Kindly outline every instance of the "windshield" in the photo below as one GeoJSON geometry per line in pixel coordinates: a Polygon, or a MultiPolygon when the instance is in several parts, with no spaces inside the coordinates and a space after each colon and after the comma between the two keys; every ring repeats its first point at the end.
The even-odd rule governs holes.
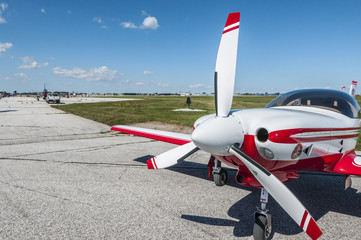
{"type": "Polygon", "coordinates": [[[356,100],[351,96],[341,91],[325,89],[312,89],[310,90],[298,90],[289,92],[282,95],[276,98],[269,103],[266,107],[267,108],[282,106],[294,106],[313,107],[325,109],[334,111],[342,114],[352,118],[357,118],[360,108],[356,100]]]}

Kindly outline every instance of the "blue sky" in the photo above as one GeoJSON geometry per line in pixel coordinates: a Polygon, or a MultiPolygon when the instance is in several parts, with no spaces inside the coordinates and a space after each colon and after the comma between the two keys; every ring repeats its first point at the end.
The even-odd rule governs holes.
{"type": "Polygon", "coordinates": [[[151,1],[104,1],[84,0],[70,1],[66,0],[54,1],[0,0],[0,90],[21,92],[26,91],[41,91],[45,82],[49,91],[101,92],[172,92],[189,91],[193,93],[202,92],[213,92],[213,77],[217,51],[222,32],[228,13],[241,11],[240,32],[235,92],[286,92],[294,89],[309,88],[327,88],[338,89],[343,85],[349,86],[352,80],[361,81],[361,1],[297,1],[293,0],[277,1],[246,0],[226,1],[190,1],[186,0],[172,1],[167,0],[151,1]]]}

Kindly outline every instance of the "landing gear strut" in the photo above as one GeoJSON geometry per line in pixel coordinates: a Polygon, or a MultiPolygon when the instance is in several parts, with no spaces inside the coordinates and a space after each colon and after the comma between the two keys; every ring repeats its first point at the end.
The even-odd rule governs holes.
{"type": "Polygon", "coordinates": [[[211,177],[211,175],[213,175],[214,181],[217,186],[223,186],[226,184],[227,180],[227,172],[225,169],[221,168],[221,163],[218,159],[213,156],[211,156],[211,157],[208,164],[209,172],[209,176],[207,177],[211,177]]]}
{"type": "Polygon", "coordinates": [[[261,208],[257,208],[257,210],[255,213],[255,222],[253,228],[253,236],[255,240],[268,240],[272,238],[273,233],[273,229],[272,216],[268,213],[270,212],[266,209],[266,205],[268,201],[268,193],[266,189],[262,188],[261,191],[261,195],[260,200],[261,204],[261,208]]]}

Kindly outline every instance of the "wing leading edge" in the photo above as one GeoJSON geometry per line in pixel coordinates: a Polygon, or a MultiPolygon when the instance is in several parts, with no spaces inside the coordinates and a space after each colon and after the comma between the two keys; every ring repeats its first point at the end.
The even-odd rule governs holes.
{"type": "Polygon", "coordinates": [[[128,126],[124,125],[116,125],[111,128],[111,130],[134,135],[152,139],[179,145],[183,145],[191,142],[191,135],[166,131],[157,130],[144,128],[128,126]]]}

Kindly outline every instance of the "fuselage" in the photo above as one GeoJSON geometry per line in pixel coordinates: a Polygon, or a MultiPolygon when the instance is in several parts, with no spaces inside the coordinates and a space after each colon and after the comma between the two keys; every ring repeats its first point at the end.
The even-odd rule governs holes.
{"type": "MultiPolygon", "coordinates": [[[[210,153],[222,162],[231,167],[238,169],[236,181],[241,184],[255,187],[260,186],[253,176],[244,165],[240,159],[228,153],[226,149],[234,143],[238,144],[242,151],[267,169],[284,182],[298,177],[297,170],[333,172],[336,164],[346,156],[355,157],[354,151],[360,131],[360,120],[358,116],[360,107],[353,97],[340,91],[321,89],[293,91],[282,95],[275,99],[264,108],[260,109],[244,109],[231,111],[226,118],[217,117],[213,114],[202,117],[195,122],[192,138],[198,147],[210,153]]],[[[339,164],[336,173],[348,173],[339,164]]]]}

